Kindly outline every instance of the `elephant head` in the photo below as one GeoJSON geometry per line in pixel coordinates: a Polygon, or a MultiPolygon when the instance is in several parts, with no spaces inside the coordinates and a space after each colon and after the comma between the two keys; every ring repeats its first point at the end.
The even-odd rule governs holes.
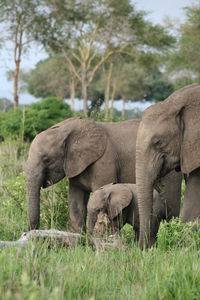
{"type": "MultiPolygon", "coordinates": [[[[119,216],[123,209],[130,205],[133,197],[131,190],[127,188],[125,184],[118,184],[116,185],[112,183],[104,186],[96,191],[90,196],[87,209],[88,211],[88,230],[90,234],[92,234],[95,226],[98,222],[97,229],[98,233],[105,234],[108,226],[114,226],[113,220],[118,216],[119,216]],[[107,226],[102,222],[106,219],[107,226]]],[[[115,228],[111,228],[114,230],[115,232],[115,228]]]]}
{"type": "Polygon", "coordinates": [[[144,113],[138,131],[136,146],[136,176],[140,224],[140,233],[139,244],[141,248],[152,245],[151,236],[152,210],[153,200],[153,187],[157,185],[158,180],[174,169],[178,169],[187,174],[200,166],[200,86],[196,84],[192,84],[175,92],[164,101],[156,104],[147,109],[144,113]]]}
{"type": "Polygon", "coordinates": [[[72,118],[62,122],[42,132],[36,136],[31,145],[26,168],[27,180],[27,191],[29,203],[29,223],[30,229],[35,229],[39,228],[40,214],[40,189],[41,187],[45,188],[57,182],[66,176],[69,178],[75,177],[85,170],[88,166],[94,162],[104,154],[107,139],[102,127],[95,123],[76,118],[72,118]]]}

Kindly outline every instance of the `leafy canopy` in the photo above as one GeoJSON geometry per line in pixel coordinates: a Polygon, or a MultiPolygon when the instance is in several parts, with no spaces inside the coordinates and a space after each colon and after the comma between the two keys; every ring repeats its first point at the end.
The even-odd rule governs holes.
{"type": "Polygon", "coordinates": [[[24,135],[24,139],[28,140],[32,140],[35,136],[35,135],[44,130],[59,122],[72,116],[72,113],[69,106],[65,103],[62,99],[54,97],[48,97],[38,102],[24,108],[19,108],[15,113],[12,108],[6,113],[2,113],[0,116],[0,127],[1,135],[5,138],[9,136],[14,137],[18,137],[24,135]]]}

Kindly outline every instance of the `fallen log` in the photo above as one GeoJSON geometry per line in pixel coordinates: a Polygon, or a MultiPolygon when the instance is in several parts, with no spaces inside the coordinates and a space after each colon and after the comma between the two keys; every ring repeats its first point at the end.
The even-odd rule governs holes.
{"type": "MultiPolygon", "coordinates": [[[[49,246],[57,246],[72,247],[82,243],[83,244],[86,239],[85,239],[83,235],[77,233],[60,231],[53,229],[49,230],[32,230],[28,232],[24,232],[18,241],[0,241],[0,248],[15,247],[23,248],[29,245],[35,241],[41,241],[42,243],[45,241],[47,242],[49,246]]],[[[117,239],[116,237],[112,237],[108,240],[101,238],[99,238],[91,237],[88,241],[89,244],[96,247],[97,249],[101,249],[104,250],[110,247],[113,248],[118,248],[122,246],[122,244],[121,240],[117,239]]]]}

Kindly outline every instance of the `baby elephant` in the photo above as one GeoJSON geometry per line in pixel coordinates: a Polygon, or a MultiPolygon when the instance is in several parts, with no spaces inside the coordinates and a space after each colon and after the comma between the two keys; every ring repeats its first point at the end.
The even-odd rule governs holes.
{"type": "MultiPolygon", "coordinates": [[[[118,231],[127,223],[133,226],[135,233],[135,237],[137,241],[139,237],[139,216],[137,200],[136,184],[113,184],[113,183],[104,186],[97,190],[90,196],[87,207],[88,211],[88,230],[91,235],[95,231],[99,235],[104,235],[108,231],[114,233],[118,231]]],[[[152,231],[152,239],[155,241],[159,226],[161,220],[165,219],[165,211],[164,204],[160,197],[158,192],[154,189],[153,206],[152,231]]]]}

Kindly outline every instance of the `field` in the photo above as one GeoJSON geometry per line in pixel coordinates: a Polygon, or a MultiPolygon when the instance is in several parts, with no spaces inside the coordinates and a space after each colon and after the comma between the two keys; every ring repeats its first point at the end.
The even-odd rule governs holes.
{"type": "MultiPolygon", "coordinates": [[[[72,249],[58,248],[56,247],[49,249],[48,244],[32,243],[27,249],[0,249],[0,299],[60,299],[181,299],[200,299],[200,233],[192,224],[184,225],[178,220],[172,220],[171,224],[163,223],[159,231],[157,245],[148,251],[141,251],[133,242],[133,234],[131,228],[127,227],[123,229],[121,235],[124,245],[122,249],[96,250],[90,246],[81,244],[72,249]]],[[[0,240],[15,240],[19,238],[22,232],[27,230],[28,226],[27,217],[26,181],[23,171],[27,155],[28,145],[20,142],[11,140],[4,142],[0,146],[0,240]]],[[[47,190],[42,191],[41,202],[41,229],[56,228],[62,230],[69,229],[69,217],[67,205],[67,180],[63,181],[47,190]]]]}

